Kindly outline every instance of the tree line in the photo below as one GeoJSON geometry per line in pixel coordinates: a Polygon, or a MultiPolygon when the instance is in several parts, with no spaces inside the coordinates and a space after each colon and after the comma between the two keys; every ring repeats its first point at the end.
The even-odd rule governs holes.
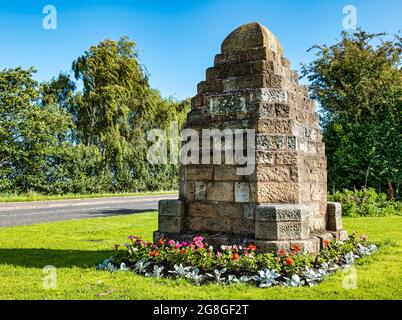
{"type": "MultiPolygon", "coordinates": [[[[30,190],[43,193],[64,193],[123,192],[168,189],[177,189],[178,165],[152,165],[147,160],[147,132],[155,127],[168,131],[170,121],[177,121],[182,128],[189,108],[189,100],[163,99],[158,91],[150,87],[145,69],[140,63],[135,43],[125,36],[116,41],[107,39],[92,47],[72,63],[72,75],[62,73],[50,81],[39,83],[33,79],[34,68],[25,69],[17,68],[0,70],[0,192],[26,192],[30,190]]],[[[402,97],[401,38],[398,34],[392,38],[384,33],[372,34],[359,29],[353,33],[343,32],[339,41],[331,46],[313,46],[317,57],[310,64],[302,66],[302,75],[310,81],[311,96],[319,103],[322,126],[328,161],[328,187],[330,191],[368,187],[387,193],[389,198],[400,198],[402,177],[401,173],[402,151],[402,97]]]]}
{"type": "Polygon", "coordinates": [[[147,149],[146,132],[156,127],[167,130],[171,120],[183,125],[189,106],[189,100],[180,101],[162,98],[158,91],[150,87],[146,71],[139,61],[135,43],[125,36],[116,41],[107,39],[92,47],[72,63],[72,76],[64,73],[48,82],[39,83],[33,79],[34,68],[25,69],[20,68],[4,69],[0,73],[0,192],[23,192],[34,191],[47,194],[74,193],[124,192],[150,190],[167,190],[177,188],[178,167],[174,165],[151,165],[146,160],[147,149]]]}

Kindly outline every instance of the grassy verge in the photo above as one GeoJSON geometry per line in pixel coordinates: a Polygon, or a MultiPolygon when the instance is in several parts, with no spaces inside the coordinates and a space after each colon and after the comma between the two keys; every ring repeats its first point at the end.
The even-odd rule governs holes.
{"type": "Polygon", "coordinates": [[[372,256],[359,260],[356,266],[357,278],[357,289],[343,289],[345,274],[341,272],[331,275],[327,280],[315,287],[291,288],[278,287],[263,289],[244,284],[227,286],[213,284],[197,287],[186,282],[164,279],[144,278],[131,273],[111,273],[95,270],[94,265],[113,254],[113,246],[116,242],[123,244],[129,234],[141,235],[144,239],[151,239],[153,230],[157,227],[157,213],[142,214],[61,222],[29,226],[0,228],[0,299],[399,299],[402,295],[402,218],[395,216],[379,218],[344,218],[344,225],[350,231],[366,232],[370,239],[380,243],[380,250],[372,256]],[[57,290],[43,290],[43,273],[42,268],[46,265],[53,265],[57,267],[57,290]]]}
{"type": "Polygon", "coordinates": [[[24,202],[31,201],[54,200],[79,199],[97,198],[114,197],[137,196],[159,195],[170,194],[174,194],[179,193],[176,191],[158,191],[154,192],[149,192],[127,193],[106,193],[96,194],[74,194],[52,195],[44,195],[36,193],[18,194],[0,194],[0,202],[24,202]]]}

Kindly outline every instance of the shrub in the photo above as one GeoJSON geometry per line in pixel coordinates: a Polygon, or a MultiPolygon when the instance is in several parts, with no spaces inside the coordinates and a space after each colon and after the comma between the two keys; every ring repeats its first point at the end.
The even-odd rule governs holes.
{"type": "Polygon", "coordinates": [[[345,216],[354,217],[371,216],[375,217],[391,215],[402,215],[402,204],[400,201],[388,200],[386,193],[378,193],[372,188],[364,188],[359,190],[355,188],[353,191],[345,189],[341,192],[338,191],[328,197],[330,201],[340,202],[342,205],[342,214],[345,216]]]}

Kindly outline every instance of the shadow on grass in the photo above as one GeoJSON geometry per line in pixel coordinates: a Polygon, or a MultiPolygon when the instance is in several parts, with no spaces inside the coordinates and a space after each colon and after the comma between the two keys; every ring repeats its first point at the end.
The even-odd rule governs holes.
{"type": "Polygon", "coordinates": [[[105,259],[113,255],[116,251],[112,250],[86,251],[82,250],[65,250],[43,249],[21,249],[15,248],[17,249],[0,249],[0,265],[5,265],[3,264],[33,268],[42,268],[47,265],[52,265],[56,267],[93,267],[100,263],[105,259]]]}

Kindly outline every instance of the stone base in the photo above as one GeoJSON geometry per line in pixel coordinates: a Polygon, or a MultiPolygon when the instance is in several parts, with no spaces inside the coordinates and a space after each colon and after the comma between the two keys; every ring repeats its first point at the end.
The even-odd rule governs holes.
{"type": "Polygon", "coordinates": [[[194,237],[201,234],[206,240],[207,243],[215,248],[219,248],[223,245],[233,245],[233,244],[245,246],[249,244],[255,244],[257,247],[257,253],[277,252],[277,251],[282,249],[286,250],[290,250],[295,244],[299,245],[303,253],[316,254],[320,251],[320,239],[314,236],[307,239],[299,240],[260,240],[248,238],[240,238],[236,235],[224,234],[217,234],[189,233],[191,232],[181,234],[175,233],[170,233],[155,231],[154,234],[154,242],[161,238],[172,239],[178,241],[182,241],[191,242],[194,237]]]}

